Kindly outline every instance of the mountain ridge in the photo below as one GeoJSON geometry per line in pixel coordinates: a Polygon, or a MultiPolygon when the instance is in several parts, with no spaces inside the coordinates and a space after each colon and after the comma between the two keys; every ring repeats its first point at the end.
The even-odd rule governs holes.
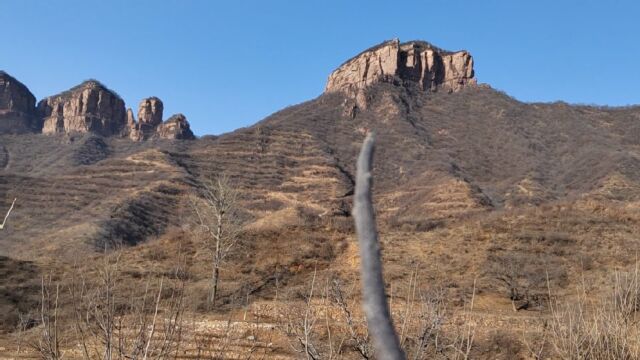
{"type": "MultiPolygon", "coordinates": [[[[604,107],[555,103],[524,103],[486,85],[476,85],[474,69],[463,67],[460,88],[425,88],[422,76],[410,76],[394,70],[352,91],[328,91],[311,100],[282,109],[250,126],[217,136],[206,136],[186,141],[149,136],[143,141],[132,141],[130,135],[83,132],[0,134],[0,209],[19,198],[7,227],[0,235],[0,262],[29,269],[24,275],[7,271],[7,277],[25,284],[6,288],[38,304],[38,277],[50,270],[61,274],[78,262],[100,259],[106,249],[121,248],[130,281],[150,273],[165,277],[174,252],[189,258],[185,272],[193,298],[188,305],[200,312],[210,275],[207,260],[198,256],[202,251],[194,237],[190,200],[206,180],[224,173],[239,192],[239,202],[246,225],[242,245],[221,274],[220,311],[242,311],[249,303],[263,305],[277,294],[289,293],[293,302],[305,298],[311,279],[324,272],[356,282],[358,260],[351,215],[356,157],[367,132],[377,131],[373,190],[384,255],[386,277],[395,297],[414,275],[440,291],[460,309],[473,289],[480,311],[495,317],[495,330],[520,332],[528,322],[543,318],[550,285],[558,297],[572,298],[574,285],[587,278],[596,292],[606,288],[610,270],[632,268],[639,245],[636,236],[640,219],[640,107],[604,107]],[[513,312],[515,301],[528,305],[526,310],[513,312]]],[[[160,99],[142,99],[137,123],[132,110],[123,115],[125,124],[160,124],[160,99]]],[[[399,41],[386,49],[396,60],[405,59],[399,41]]],[[[8,295],[5,303],[0,296],[1,309],[22,309],[8,295]]]]}

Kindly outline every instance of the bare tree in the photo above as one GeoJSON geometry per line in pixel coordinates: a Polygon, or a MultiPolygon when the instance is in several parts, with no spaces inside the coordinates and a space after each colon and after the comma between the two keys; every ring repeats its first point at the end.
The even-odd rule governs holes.
{"type": "Polygon", "coordinates": [[[339,279],[334,279],[332,286],[332,300],[334,303],[340,310],[343,316],[346,327],[351,341],[354,345],[355,349],[363,359],[370,359],[373,354],[373,349],[370,341],[369,334],[366,328],[363,332],[359,331],[358,326],[342,289],[339,279]]]}
{"type": "Polygon", "coordinates": [[[318,313],[313,304],[313,295],[315,290],[317,270],[315,269],[311,282],[309,293],[305,300],[305,305],[301,313],[289,312],[289,322],[288,327],[299,346],[292,343],[291,345],[294,350],[299,353],[304,353],[307,360],[316,360],[323,359],[319,350],[316,346],[314,339],[316,323],[319,319],[318,313]]]}
{"type": "Polygon", "coordinates": [[[222,265],[239,240],[239,236],[242,226],[242,222],[238,213],[238,192],[231,184],[229,177],[224,174],[206,182],[202,186],[200,196],[193,196],[190,201],[197,218],[197,228],[205,239],[211,254],[212,271],[210,292],[208,298],[208,303],[210,307],[214,305],[217,297],[220,271],[222,265]]]}
{"type": "Polygon", "coordinates": [[[17,202],[17,197],[16,199],[15,197],[11,205],[11,206],[7,212],[2,223],[1,225],[0,223],[0,230],[3,230],[6,224],[6,222],[10,214],[14,207],[16,200],[17,202]]]}
{"type": "Polygon", "coordinates": [[[363,288],[363,305],[370,333],[372,337],[377,357],[381,359],[397,360],[406,359],[393,325],[387,301],[382,270],[381,254],[372,200],[372,165],[375,135],[369,132],[362,146],[357,165],[357,173],[355,189],[353,214],[360,247],[362,284],[363,288]]]}
{"type": "Polygon", "coordinates": [[[61,350],[61,333],[59,325],[59,305],[60,285],[53,285],[51,275],[46,279],[43,275],[41,283],[41,295],[40,314],[41,330],[40,335],[37,340],[32,342],[30,345],[35,351],[40,359],[47,360],[55,360],[60,359],[64,356],[61,350]]]}
{"type": "Polygon", "coordinates": [[[319,288],[320,279],[316,268],[310,282],[308,294],[304,295],[304,305],[288,304],[282,307],[282,316],[286,321],[281,328],[284,334],[290,339],[289,344],[292,350],[308,360],[331,360],[343,358],[344,342],[348,340],[345,329],[332,318],[333,300],[334,294],[329,282],[329,277],[326,277],[326,284],[324,292],[319,288]]]}
{"type": "Polygon", "coordinates": [[[143,296],[128,294],[119,286],[123,279],[118,256],[108,256],[97,270],[97,280],[95,284],[82,278],[74,278],[69,290],[73,307],[73,325],[78,343],[84,359],[165,359],[172,358],[177,354],[182,338],[182,322],[184,287],[184,280],[178,278],[178,283],[173,286],[169,285],[164,277],[160,278],[156,291],[151,290],[151,279],[147,280],[143,296]]]}

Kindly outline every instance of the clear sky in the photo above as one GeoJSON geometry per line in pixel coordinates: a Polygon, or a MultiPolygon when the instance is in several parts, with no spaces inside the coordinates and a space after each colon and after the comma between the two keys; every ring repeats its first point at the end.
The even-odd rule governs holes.
{"type": "Polygon", "coordinates": [[[321,93],[329,73],[346,59],[379,42],[397,37],[402,41],[422,39],[449,50],[469,49],[475,59],[477,79],[524,101],[556,101],[617,105],[640,103],[640,2],[636,0],[623,1],[557,0],[378,1],[374,0],[257,0],[253,1],[139,0],[0,0],[0,24],[2,31],[0,46],[0,67],[26,84],[39,99],[62,91],[90,78],[96,78],[120,94],[135,111],[141,98],[156,95],[165,102],[165,118],[179,111],[186,115],[197,135],[217,134],[252,124],[283,107],[314,98],[321,93]]]}

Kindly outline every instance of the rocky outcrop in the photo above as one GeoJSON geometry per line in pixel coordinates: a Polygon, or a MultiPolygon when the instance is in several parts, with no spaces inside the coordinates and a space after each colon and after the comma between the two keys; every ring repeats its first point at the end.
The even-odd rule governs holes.
{"type": "Polygon", "coordinates": [[[134,114],[131,108],[127,108],[126,121],[127,121],[125,129],[123,131],[123,136],[128,137],[132,140],[137,141],[144,140],[144,135],[140,129],[135,119],[134,114]]]}
{"type": "Polygon", "coordinates": [[[38,123],[35,114],[35,103],[36,99],[26,86],[14,78],[4,71],[0,71],[0,133],[19,133],[38,130],[38,123]]]}
{"type": "Polygon", "coordinates": [[[164,139],[194,139],[195,137],[186,118],[183,114],[175,114],[168,119],[163,123],[157,127],[154,137],[164,139]]]}
{"type": "Polygon", "coordinates": [[[133,112],[131,108],[127,108],[126,117],[127,124],[127,128],[130,128],[135,127],[136,123],[136,121],[133,112]]]}
{"type": "Polygon", "coordinates": [[[163,104],[159,98],[155,97],[151,97],[142,100],[139,105],[138,118],[137,123],[130,108],[127,111],[127,124],[124,135],[135,141],[151,139],[194,139],[195,137],[186,118],[183,114],[178,114],[174,115],[164,122],[162,122],[163,104]]]}
{"type": "Polygon", "coordinates": [[[36,107],[36,99],[27,87],[3,71],[0,71],[0,133],[16,133],[32,131],[48,134],[91,133],[104,136],[118,136],[127,137],[135,141],[140,141],[152,138],[159,139],[194,139],[195,137],[185,116],[181,114],[174,115],[163,123],[163,102],[157,97],[144,98],[140,103],[137,122],[132,109],[125,109],[125,103],[118,95],[96,80],[89,80],[62,93],[42,99],[36,107]]]}
{"type": "Polygon", "coordinates": [[[138,118],[139,123],[141,127],[145,127],[154,128],[162,123],[163,117],[163,102],[159,98],[155,97],[151,97],[142,100],[139,105],[138,118]]]}
{"type": "Polygon", "coordinates": [[[75,132],[84,133],[90,132],[105,136],[118,135],[122,133],[127,121],[124,101],[115,93],[97,81],[89,80],[63,93],[49,97],[40,101],[38,105],[38,113],[43,122],[42,132],[46,134],[61,133],[71,133],[75,132]]]}
{"type": "Polygon", "coordinates": [[[344,63],[330,75],[324,92],[343,92],[354,98],[370,85],[379,82],[385,82],[401,84],[411,83],[416,84],[424,91],[437,91],[441,90],[453,92],[458,91],[468,85],[476,84],[472,56],[466,51],[451,52],[440,49],[426,42],[416,41],[401,43],[397,40],[388,41],[367,50],[344,63]]]}

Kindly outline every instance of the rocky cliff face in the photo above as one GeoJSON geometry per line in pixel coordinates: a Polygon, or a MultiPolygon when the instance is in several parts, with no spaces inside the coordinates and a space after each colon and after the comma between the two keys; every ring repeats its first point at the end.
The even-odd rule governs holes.
{"type": "Polygon", "coordinates": [[[473,67],[473,57],[466,51],[451,52],[440,49],[426,42],[416,41],[401,43],[397,40],[388,41],[367,50],[344,63],[330,75],[324,92],[343,92],[355,98],[364,89],[370,85],[379,82],[386,82],[402,84],[408,82],[415,83],[422,89],[426,91],[458,91],[466,86],[476,83],[473,67]]]}
{"type": "Polygon", "coordinates": [[[154,137],[164,139],[195,139],[195,137],[186,118],[183,114],[175,114],[163,123],[158,126],[155,133],[154,137]]]}
{"type": "Polygon", "coordinates": [[[135,141],[140,141],[152,138],[155,139],[196,139],[190,129],[190,125],[183,114],[175,114],[163,123],[162,121],[163,109],[163,103],[158,97],[151,97],[142,100],[139,105],[138,116],[138,123],[135,119],[131,109],[127,109],[127,125],[123,134],[124,135],[135,141]]]}
{"type": "Polygon", "coordinates": [[[134,114],[131,108],[128,108],[126,115],[126,126],[123,130],[122,136],[131,138],[131,140],[138,141],[144,140],[144,136],[142,132],[139,127],[139,124],[136,122],[134,114]]]}
{"type": "Polygon", "coordinates": [[[141,126],[156,127],[162,123],[164,106],[162,101],[156,97],[151,97],[142,100],[139,105],[138,120],[141,126]]]}
{"type": "Polygon", "coordinates": [[[138,122],[130,108],[125,110],[125,103],[118,95],[95,80],[89,80],[63,93],[41,100],[37,107],[37,115],[40,120],[41,130],[43,134],[64,133],[93,133],[105,136],[120,136],[127,137],[135,141],[140,141],[152,138],[181,139],[191,139],[195,138],[184,115],[174,116],[162,123],[164,104],[158,97],[145,98],[140,102],[138,112],[138,122]]]}
{"type": "Polygon", "coordinates": [[[119,96],[95,80],[89,80],[63,93],[49,97],[40,101],[38,105],[38,114],[43,120],[42,132],[46,134],[59,133],[71,133],[76,132],[85,133],[90,132],[106,136],[117,135],[121,134],[126,122],[125,103],[119,96]]]}
{"type": "Polygon", "coordinates": [[[27,87],[4,71],[0,71],[0,133],[17,133],[31,131],[33,127],[37,127],[37,122],[35,116],[35,97],[27,87]]]}

